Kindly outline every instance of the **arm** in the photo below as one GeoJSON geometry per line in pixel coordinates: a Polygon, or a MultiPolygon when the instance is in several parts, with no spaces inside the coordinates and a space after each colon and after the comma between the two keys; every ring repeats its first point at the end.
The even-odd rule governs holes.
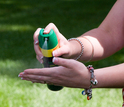
{"type": "MultiPolygon", "coordinates": [[[[38,69],[28,69],[23,71],[25,72],[20,73],[19,76],[20,77],[24,80],[32,81],[33,83],[35,82],[40,83],[44,83],[44,81],[48,84],[54,84],[54,85],[70,87],[75,88],[89,88],[90,84],[90,73],[87,68],[84,64],[74,60],[70,59],[66,59],[54,57],[54,61],[53,61],[56,65],[60,65],[57,67],[46,68],[38,69]]],[[[123,88],[124,86],[124,81],[123,74],[124,76],[124,71],[123,66],[124,68],[124,63],[122,64],[110,67],[102,68],[93,70],[96,72],[94,72],[97,80],[98,80],[98,84],[94,87],[93,85],[93,88],[123,88]]]]}
{"type": "MultiPolygon", "coordinates": [[[[117,1],[110,11],[106,18],[104,20],[98,28],[92,30],[87,32],[79,37],[79,38],[82,42],[84,45],[84,53],[81,58],[80,60],[86,60],[90,59],[92,52],[92,47],[90,43],[84,37],[83,39],[84,35],[87,39],[91,40],[90,41],[93,45],[94,49],[94,53],[93,60],[97,60],[105,58],[113,54],[122,48],[123,48],[124,44],[124,10],[124,0],[117,0],[117,1]]],[[[74,50],[72,50],[71,54],[79,55],[80,51],[79,45],[75,45],[75,48],[77,53],[74,53],[74,50]]],[[[76,42],[76,41],[69,41],[72,42],[72,45],[77,43],[76,42]]]]}
{"type": "MultiPolygon", "coordinates": [[[[106,18],[104,20],[100,25],[99,27],[89,31],[77,38],[83,43],[84,47],[84,51],[82,57],[78,60],[83,61],[88,61],[91,57],[93,53],[92,52],[92,51],[94,47],[94,54],[92,60],[93,61],[102,59],[107,57],[113,54],[122,48],[123,48],[124,44],[124,6],[124,0],[117,0],[117,1],[110,11],[106,18]],[[92,46],[91,44],[92,42],[92,46]],[[92,47],[93,44],[93,48],[92,47]]],[[[60,48],[54,51],[53,52],[53,56],[57,57],[60,56],[61,56],[65,58],[71,58],[76,59],[80,53],[81,51],[81,47],[79,43],[77,41],[73,40],[68,42],[64,36],[60,33],[56,26],[52,23],[49,23],[44,30],[44,33],[49,33],[52,28],[55,32],[58,38],[60,44],[60,48]]],[[[35,33],[34,34],[34,47],[37,57],[37,58],[42,64],[42,60],[43,56],[39,49],[38,41],[38,37],[40,29],[37,29],[35,33]]]]}
{"type": "Polygon", "coordinates": [[[123,66],[124,68],[124,63],[121,64],[109,67],[97,69],[94,71],[97,79],[99,83],[98,82],[97,86],[94,87],[96,88],[124,88],[124,79],[123,74],[124,76],[124,71],[123,66]]]}
{"type": "MultiPolygon", "coordinates": [[[[124,0],[118,0],[109,13],[105,19],[98,28],[92,30],[86,33],[79,37],[78,37],[82,42],[84,44],[85,50],[84,48],[84,53],[80,60],[87,60],[91,57],[92,51],[92,47],[88,40],[85,39],[84,36],[89,39],[92,43],[94,47],[94,55],[93,60],[96,60],[104,58],[109,56],[121,49],[124,45],[124,10],[123,12],[124,6],[124,0]]],[[[25,80],[31,81],[33,82],[44,83],[44,81],[49,84],[51,84],[69,87],[80,88],[89,88],[90,84],[90,74],[85,65],[84,64],[74,60],[54,57],[53,62],[55,64],[60,66],[56,67],[38,69],[31,69],[23,70],[25,71],[18,76],[25,80]]],[[[98,81],[98,85],[93,88],[120,88],[124,87],[124,81],[123,74],[124,76],[124,71],[123,66],[124,68],[124,63],[122,63],[122,64],[110,67],[95,69],[95,74],[98,81]]],[[[53,28],[57,35],[60,41],[60,48],[55,51],[54,52],[54,56],[61,56],[64,52],[65,57],[71,57],[73,58],[80,54],[80,44],[76,41],[72,41],[68,42],[59,32],[53,24],[49,24],[45,29],[47,34],[49,32],[51,28],[53,28]]],[[[38,45],[37,38],[39,31],[40,30],[37,30],[34,35],[34,40],[36,40],[34,46],[37,56],[42,56],[41,52],[39,50],[38,45]]]]}

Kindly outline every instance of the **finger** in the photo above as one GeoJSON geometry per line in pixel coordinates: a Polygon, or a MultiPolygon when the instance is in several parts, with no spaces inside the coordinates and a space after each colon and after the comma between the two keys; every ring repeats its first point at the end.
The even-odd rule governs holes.
{"type": "Polygon", "coordinates": [[[31,79],[27,78],[21,77],[21,80],[31,81],[29,80],[31,79]]]}
{"type": "Polygon", "coordinates": [[[54,51],[52,52],[54,53],[52,53],[54,57],[60,57],[58,56],[67,57],[66,55],[70,54],[69,53],[68,49],[69,51],[68,47],[64,46],[62,47],[61,47],[57,49],[54,51]]]}
{"type": "Polygon", "coordinates": [[[47,83],[43,81],[33,80],[29,80],[33,82],[31,83],[38,83],[45,84],[47,83]]]}
{"type": "Polygon", "coordinates": [[[34,41],[38,41],[39,31],[40,33],[41,28],[38,28],[35,32],[33,36],[34,41]]]}
{"type": "Polygon", "coordinates": [[[42,64],[43,62],[43,56],[39,57],[40,56],[36,55],[37,60],[42,64]]]}
{"type": "Polygon", "coordinates": [[[53,68],[45,68],[39,69],[41,68],[37,69],[28,69],[24,70],[23,75],[29,74],[32,75],[30,74],[36,75],[47,76],[51,76],[53,74],[54,70],[53,68]]]}
{"type": "Polygon", "coordinates": [[[51,85],[62,86],[62,83],[64,83],[60,80],[48,78],[46,80],[45,78],[43,82],[43,80],[36,79],[38,80],[28,79],[28,81],[32,81],[32,83],[39,83],[51,85]]]}
{"type": "Polygon", "coordinates": [[[40,28],[38,28],[35,32],[33,37],[34,39],[34,49],[36,53],[39,58],[43,58],[43,56],[40,49],[39,44],[38,38],[40,30],[42,29],[40,28]]]}
{"type": "Polygon", "coordinates": [[[46,80],[47,79],[43,76],[36,75],[28,74],[24,74],[26,75],[22,75],[21,79],[23,80],[34,81],[41,81],[42,82],[46,80]]]}
{"type": "Polygon", "coordinates": [[[62,66],[68,68],[74,68],[78,62],[75,60],[71,59],[67,59],[55,57],[53,59],[53,63],[57,65],[62,66]]]}
{"type": "Polygon", "coordinates": [[[45,33],[49,33],[52,28],[57,35],[58,35],[59,31],[56,26],[52,23],[50,23],[45,27],[44,32],[45,33]]]}
{"type": "Polygon", "coordinates": [[[58,41],[58,43],[60,39],[64,38],[62,34],[60,33],[58,29],[55,25],[56,24],[50,23],[45,27],[44,32],[45,34],[49,33],[52,28],[57,36],[58,41]]]}
{"type": "Polygon", "coordinates": [[[22,72],[20,73],[19,73],[18,77],[20,77],[20,75],[23,75],[23,72],[22,72]]]}
{"type": "Polygon", "coordinates": [[[36,75],[28,74],[24,74],[26,75],[22,75],[21,79],[23,80],[32,81],[34,83],[41,83],[45,84],[44,83],[50,84],[54,83],[51,81],[55,80],[51,78],[53,77],[46,76],[36,75]]]}
{"type": "Polygon", "coordinates": [[[38,83],[51,85],[61,86],[61,84],[57,82],[56,84],[56,82],[54,83],[51,81],[47,82],[49,81],[45,81],[33,80],[29,80],[27,81],[32,81],[32,83],[38,83]]]}
{"type": "Polygon", "coordinates": [[[23,80],[30,81],[33,83],[40,83],[44,84],[44,81],[32,80],[34,79],[26,78],[22,77],[21,79],[23,80]]]}

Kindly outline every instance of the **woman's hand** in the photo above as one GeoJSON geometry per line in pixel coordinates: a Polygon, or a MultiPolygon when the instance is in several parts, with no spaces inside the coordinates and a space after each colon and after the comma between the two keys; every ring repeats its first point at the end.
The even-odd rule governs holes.
{"type": "Polygon", "coordinates": [[[53,59],[53,63],[57,65],[60,65],[58,66],[49,68],[35,69],[28,69],[23,72],[19,74],[19,77],[23,78],[21,79],[23,80],[32,81],[34,84],[34,82],[39,83],[44,83],[51,84],[59,86],[63,86],[75,88],[89,88],[90,84],[90,74],[86,66],[83,64],[79,62],[72,59],[67,59],[55,57],[53,59]]]}
{"type": "MultiPolygon", "coordinates": [[[[44,32],[45,34],[49,33],[51,29],[53,29],[57,36],[60,48],[54,51],[53,52],[53,56],[61,56],[67,58],[68,58],[71,50],[71,47],[69,43],[65,37],[60,33],[56,26],[52,23],[51,23],[49,24],[48,24],[44,30],[44,32]]],[[[43,56],[39,48],[39,43],[38,39],[39,33],[41,29],[42,28],[38,28],[35,32],[33,37],[34,39],[34,49],[36,53],[36,58],[37,58],[39,62],[43,63],[43,59],[42,61],[43,56]]]]}

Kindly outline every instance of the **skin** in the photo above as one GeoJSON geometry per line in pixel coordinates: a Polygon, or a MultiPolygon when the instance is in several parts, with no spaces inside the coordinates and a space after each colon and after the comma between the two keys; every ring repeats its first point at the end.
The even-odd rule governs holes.
{"type": "MultiPolygon", "coordinates": [[[[81,51],[81,47],[79,43],[75,40],[69,41],[60,33],[56,26],[52,23],[51,23],[46,26],[44,33],[49,33],[52,28],[55,32],[59,41],[60,48],[54,51],[53,54],[54,58],[53,59],[53,63],[59,66],[57,67],[48,68],[36,69],[27,69],[20,73],[19,76],[20,77],[24,80],[40,83],[44,83],[44,81],[48,84],[52,84],[62,86],[77,88],[89,88],[90,84],[90,74],[86,66],[82,63],[75,60],[79,55],[81,51]],[[59,58],[59,56],[61,56],[64,58],[59,58]]],[[[84,47],[84,52],[79,61],[88,61],[91,57],[93,53],[92,54],[92,50],[94,47],[94,54],[92,60],[93,61],[94,61],[106,58],[106,57],[110,56],[124,47],[124,10],[123,12],[124,6],[124,0],[117,0],[113,7],[112,8],[109,13],[103,21],[98,28],[93,29],[83,34],[79,37],[78,38],[83,44],[85,48],[84,47]],[[92,47],[93,44],[93,48],[92,47]]],[[[124,86],[124,82],[123,74],[124,76],[124,71],[123,66],[124,68],[124,63],[121,64],[109,67],[97,69],[94,70],[95,75],[99,83],[95,86],[92,87],[94,88],[123,88],[124,86]]],[[[43,56],[39,48],[38,39],[39,32],[41,28],[38,28],[34,34],[34,49],[36,53],[36,57],[39,61],[39,62],[43,63],[43,59],[42,61],[43,56]]]]}

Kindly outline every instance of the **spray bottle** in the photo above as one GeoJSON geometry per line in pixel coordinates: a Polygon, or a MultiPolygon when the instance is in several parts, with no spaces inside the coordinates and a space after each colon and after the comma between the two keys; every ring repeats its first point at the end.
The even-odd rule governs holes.
{"type": "MultiPolygon", "coordinates": [[[[53,64],[52,59],[53,59],[52,52],[57,49],[59,48],[59,46],[56,34],[55,33],[52,28],[50,32],[51,33],[46,34],[42,33],[44,32],[44,29],[41,29],[38,37],[39,41],[39,45],[42,53],[44,57],[43,58],[43,63],[44,67],[48,67],[46,68],[50,67],[57,66],[53,64]]],[[[64,87],[60,86],[50,85],[47,84],[47,86],[50,90],[54,91],[58,91],[62,89],[64,87]]]]}

